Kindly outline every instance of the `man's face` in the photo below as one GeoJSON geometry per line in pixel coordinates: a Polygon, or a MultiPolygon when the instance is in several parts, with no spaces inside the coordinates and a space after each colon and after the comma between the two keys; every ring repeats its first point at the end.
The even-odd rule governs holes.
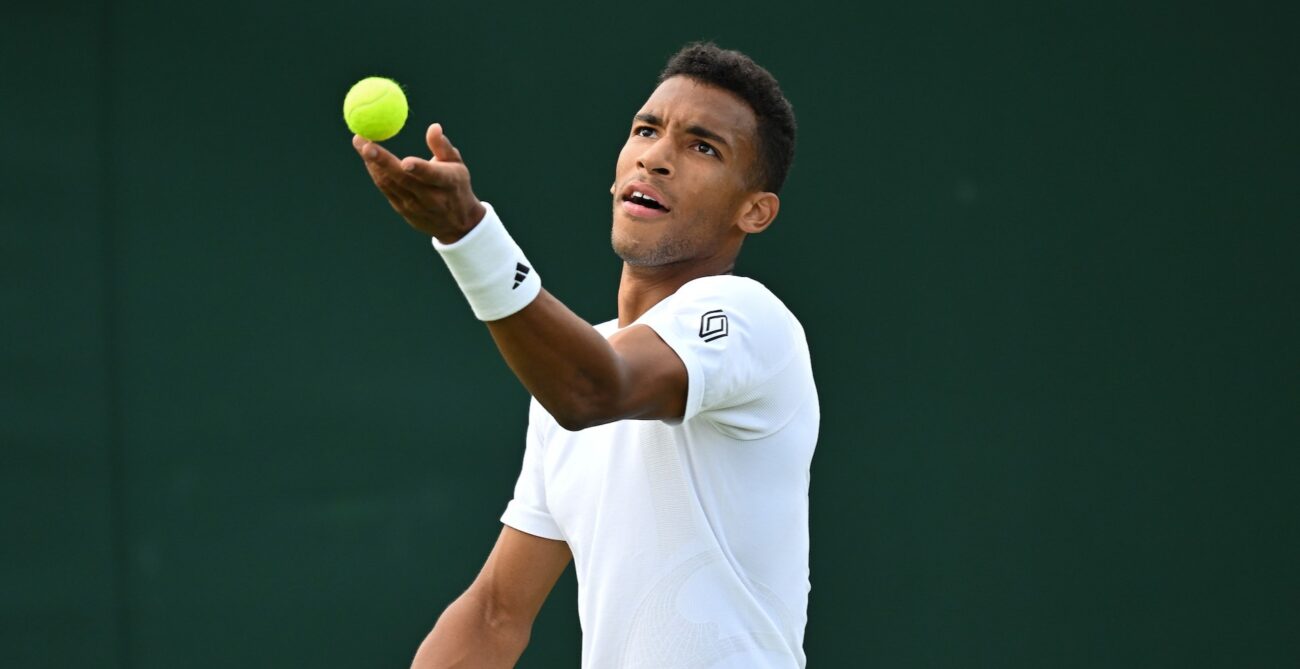
{"type": "Polygon", "coordinates": [[[753,189],[751,177],[756,158],[756,118],[748,105],[731,92],[678,75],[661,83],[635,116],[627,142],[619,154],[613,190],[613,220],[612,241],[615,252],[630,266],[657,266],[710,256],[724,249],[726,240],[744,237],[734,225],[738,214],[753,189]]]}

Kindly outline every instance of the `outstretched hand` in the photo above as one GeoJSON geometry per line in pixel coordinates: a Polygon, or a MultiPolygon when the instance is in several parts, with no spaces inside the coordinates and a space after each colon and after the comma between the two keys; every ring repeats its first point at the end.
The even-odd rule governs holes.
{"type": "Polygon", "coordinates": [[[469,172],[458,151],[446,137],[440,124],[434,123],[428,129],[425,137],[433,156],[427,160],[412,156],[399,159],[379,144],[354,135],[352,144],[362,158],[373,181],[395,210],[414,228],[436,238],[443,243],[452,243],[467,234],[486,215],[486,209],[471,190],[469,172]]]}

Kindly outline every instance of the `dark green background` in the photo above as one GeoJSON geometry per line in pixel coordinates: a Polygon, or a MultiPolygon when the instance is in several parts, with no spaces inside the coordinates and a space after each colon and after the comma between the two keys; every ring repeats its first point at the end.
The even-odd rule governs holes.
{"type": "MultiPolygon", "coordinates": [[[[438,119],[465,153],[479,194],[495,204],[556,295],[591,321],[612,317],[619,264],[608,249],[609,182],[629,122],[665,59],[687,39],[710,38],[750,53],[780,78],[801,122],[800,146],[776,227],[747,244],[740,270],[770,285],[802,319],[810,338],[824,415],[812,484],[812,594],[806,646],[812,667],[1274,667],[1300,664],[1300,469],[1297,184],[1300,174],[1296,25],[1288,3],[928,2],[840,10],[799,3],[605,5],[596,10],[544,4],[241,2],[35,3],[8,9],[0,26],[3,342],[0,382],[0,662],[4,667],[403,667],[442,607],[470,582],[493,540],[522,455],[527,400],[423,238],[406,228],[373,189],[350,146],[339,108],[349,84],[367,74],[388,74],[407,86],[414,118],[391,148],[421,153],[423,125],[438,119]]],[[[543,613],[521,667],[576,668],[580,649],[572,575],[565,576],[543,613]]]]}

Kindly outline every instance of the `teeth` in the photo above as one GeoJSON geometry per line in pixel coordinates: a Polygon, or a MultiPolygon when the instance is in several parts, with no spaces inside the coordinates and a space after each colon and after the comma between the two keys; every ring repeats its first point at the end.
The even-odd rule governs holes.
{"type": "Polygon", "coordinates": [[[634,190],[626,197],[626,201],[638,204],[652,208],[667,211],[667,208],[654,198],[638,190],[634,190]]]}

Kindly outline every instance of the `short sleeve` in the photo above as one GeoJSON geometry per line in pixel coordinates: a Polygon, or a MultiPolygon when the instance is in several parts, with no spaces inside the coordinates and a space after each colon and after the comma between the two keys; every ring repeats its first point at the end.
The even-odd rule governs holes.
{"type": "Polygon", "coordinates": [[[515,486],[513,499],[509,503],[500,520],[506,525],[531,535],[554,540],[565,540],[563,535],[550,513],[546,498],[544,463],[540,424],[540,406],[534,399],[530,405],[529,424],[526,437],[526,444],[521,471],[515,486]]]}
{"type": "Polygon", "coordinates": [[[650,326],[684,363],[688,374],[688,392],[683,422],[702,415],[713,421],[742,427],[745,434],[735,434],[740,438],[761,436],[775,429],[784,417],[769,409],[781,390],[773,383],[806,346],[800,327],[785,306],[761,284],[746,278],[730,276],[716,276],[693,280],[642,316],[636,323],[650,326]],[[762,415],[745,411],[745,407],[762,407],[762,415]]]}

